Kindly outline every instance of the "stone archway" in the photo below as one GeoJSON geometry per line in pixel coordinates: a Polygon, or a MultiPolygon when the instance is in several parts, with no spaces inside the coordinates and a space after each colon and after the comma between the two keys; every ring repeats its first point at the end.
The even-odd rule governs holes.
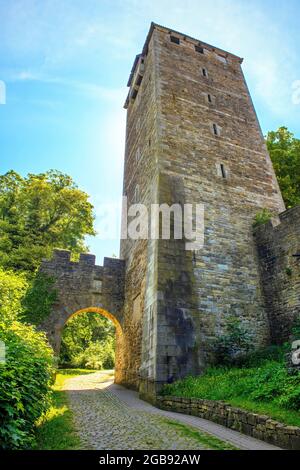
{"type": "Polygon", "coordinates": [[[124,345],[123,330],[121,325],[114,315],[102,308],[98,307],[88,307],[79,310],[71,314],[66,320],[59,332],[59,340],[61,343],[61,337],[63,330],[64,326],[66,325],[69,320],[75,316],[85,313],[97,313],[107,318],[114,324],[116,333],[116,338],[115,361],[115,381],[118,383],[122,381],[123,359],[123,351],[124,345]]]}
{"type": "Polygon", "coordinates": [[[90,254],[81,254],[78,262],[70,261],[70,252],[65,250],[54,250],[52,259],[43,261],[40,268],[40,272],[52,277],[55,281],[54,286],[57,293],[57,300],[53,305],[50,314],[38,328],[45,331],[49,341],[56,355],[59,355],[62,331],[67,321],[73,316],[85,312],[96,312],[110,319],[116,327],[116,373],[115,380],[119,383],[123,381],[124,372],[123,349],[123,315],[124,293],[124,261],[114,258],[104,258],[104,266],[95,266],[95,256],[90,254]]]}
{"type": "Polygon", "coordinates": [[[81,309],[73,313],[67,320],[67,321],[71,318],[79,314],[84,313],[98,313],[102,315],[112,321],[112,322],[116,328],[116,331],[122,332],[122,328],[118,320],[109,312],[99,307],[86,307],[88,308],[81,309]]]}

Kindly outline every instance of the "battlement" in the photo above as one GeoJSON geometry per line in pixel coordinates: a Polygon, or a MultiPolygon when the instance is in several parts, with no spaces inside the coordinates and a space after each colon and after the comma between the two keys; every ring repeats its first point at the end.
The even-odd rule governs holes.
{"type": "MultiPolygon", "coordinates": [[[[65,261],[68,262],[70,261],[71,252],[67,250],[59,249],[54,249],[53,252],[51,260],[65,261]]],[[[49,260],[44,260],[47,261],[49,260]]]]}
{"type": "Polygon", "coordinates": [[[89,266],[97,268],[113,268],[124,267],[124,260],[116,258],[105,257],[103,266],[99,265],[96,265],[96,255],[89,253],[81,253],[78,261],[71,261],[71,251],[62,249],[54,249],[51,259],[43,259],[42,264],[43,266],[48,265],[65,265],[69,264],[76,267],[89,266]]]}
{"type": "Polygon", "coordinates": [[[88,253],[81,253],[78,262],[71,261],[71,251],[67,250],[59,249],[54,249],[53,251],[52,258],[49,260],[46,259],[42,261],[45,263],[68,264],[67,263],[87,264],[93,266],[95,266],[96,258],[96,256],[92,254],[88,253]]]}
{"type": "Polygon", "coordinates": [[[226,56],[229,57],[229,56],[241,63],[242,63],[244,59],[234,54],[205,42],[188,35],[166,27],[158,24],[152,21],[143,49],[142,54],[146,55],[148,51],[148,47],[154,30],[156,29],[171,35],[171,34],[175,34],[179,38],[190,43],[195,46],[200,46],[205,47],[207,51],[215,53],[221,55],[222,57],[226,56]]]}
{"type": "Polygon", "coordinates": [[[293,322],[299,317],[300,307],[300,206],[297,206],[282,213],[265,224],[256,228],[254,232],[260,264],[261,281],[265,299],[265,303],[270,323],[271,338],[273,342],[279,343],[288,339],[293,322]]]}

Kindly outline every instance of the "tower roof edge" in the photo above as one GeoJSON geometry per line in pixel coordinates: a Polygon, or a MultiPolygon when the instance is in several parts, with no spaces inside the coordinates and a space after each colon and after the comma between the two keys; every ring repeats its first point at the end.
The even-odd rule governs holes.
{"type": "Polygon", "coordinates": [[[213,51],[222,53],[232,57],[236,59],[241,63],[243,62],[243,58],[240,57],[232,53],[220,48],[207,43],[193,37],[180,32],[175,30],[171,28],[168,28],[164,26],[154,22],[151,22],[150,28],[148,33],[146,39],[144,46],[143,45],[142,55],[145,55],[147,51],[148,45],[152,35],[154,29],[161,29],[169,33],[174,33],[182,37],[183,38],[200,43],[213,51]]]}

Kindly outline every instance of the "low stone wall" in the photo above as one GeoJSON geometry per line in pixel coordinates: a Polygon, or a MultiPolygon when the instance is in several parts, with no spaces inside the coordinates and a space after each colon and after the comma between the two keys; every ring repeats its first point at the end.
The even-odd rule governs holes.
{"type": "Polygon", "coordinates": [[[169,396],[157,396],[156,406],[165,410],[188,414],[206,419],[264,441],[285,449],[300,450],[300,427],[288,426],[269,418],[268,416],[260,415],[237,408],[233,407],[225,402],[208,400],[195,398],[180,398],[169,396]]]}

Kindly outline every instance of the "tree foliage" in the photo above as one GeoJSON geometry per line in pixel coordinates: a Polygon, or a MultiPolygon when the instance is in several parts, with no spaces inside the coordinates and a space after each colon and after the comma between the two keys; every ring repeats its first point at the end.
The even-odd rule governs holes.
{"type": "Polygon", "coordinates": [[[287,208],[300,204],[300,139],[295,138],[293,133],[292,133],[285,127],[281,127],[276,131],[269,132],[267,136],[267,145],[273,164],[284,200],[287,208]]]}
{"type": "Polygon", "coordinates": [[[93,227],[93,208],[86,193],[78,189],[72,178],[57,171],[52,170],[45,173],[37,174],[29,174],[24,178],[12,170],[0,177],[0,263],[3,267],[33,272],[39,265],[43,257],[49,256],[54,247],[70,249],[74,255],[84,250],[84,236],[95,234],[93,227]]]}
{"type": "Polygon", "coordinates": [[[63,364],[74,367],[85,367],[93,369],[110,368],[114,367],[115,332],[115,328],[111,321],[97,313],[83,313],[70,319],[63,331],[61,348],[60,361],[63,364]]]}
{"type": "Polygon", "coordinates": [[[17,320],[19,315],[21,311],[21,301],[28,287],[28,283],[24,275],[17,274],[12,272],[6,271],[0,268],[0,321],[4,324],[10,324],[13,320],[17,320]]]}
{"type": "MultiPolygon", "coordinates": [[[[0,176],[0,340],[5,342],[7,359],[5,364],[0,364],[0,449],[19,449],[31,447],[34,439],[35,423],[47,409],[51,395],[50,386],[53,375],[53,353],[43,333],[38,333],[32,324],[38,325],[47,317],[57,296],[54,286],[54,280],[36,271],[42,259],[51,255],[51,251],[55,247],[72,250],[73,256],[84,250],[84,236],[94,234],[92,205],[89,203],[87,194],[79,190],[70,177],[54,170],[36,175],[30,174],[24,178],[12,171],[0,176]]],[[[73,348],[81,354],[80,362],[88,366],[95,364],[100,367],[113,357],[113,337],[104,325],[104,331],[100,333],[101,325],[92,321],[76,334],[74,330],[74,343],[69,342],[69,347],[73,348]],[[80,350],[76,349],[77,341],[82,342],[80,350]],[[95,332],[89,333],[95,326],[95,332]]]]}

